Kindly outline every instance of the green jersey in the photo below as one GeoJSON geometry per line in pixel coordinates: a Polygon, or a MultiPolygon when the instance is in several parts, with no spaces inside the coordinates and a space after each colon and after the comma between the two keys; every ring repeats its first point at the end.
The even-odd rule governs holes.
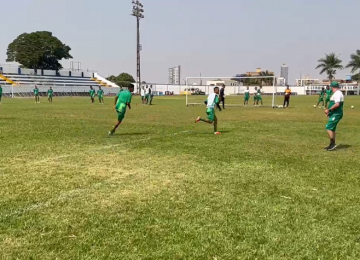
{"type": "Polygon", "coordinates": [[[336,116],[343,116],[343,112],[344,96],[341,91],[342,90],[337,90],[331,97],[328,108],[329,107],[330,109],[334,104],[339,103],[340,105],[339,107],[334,110],[330,111],[329,113],[329,117],[336,116]]]}
{"type": "Polygon", "coordinates": [[[94,89],[90,89],[89,92],[90,96],[93,97],[95,96],[95,90],[94,89]]]}
{"type": "Polygon", "coordinates": [[[54,90],[50,89],[47,91],[47,95],[51,97],[52,95],[53,97],[53,91],[54,90]]]}
{"type": "Polygon", "coordinates": [[[331,89],[327,89],[325,90],[326,96],[326,98],[329,99],[330,99],[330,98],[332,94],[332,90],[331,89]]]}
{"type": "Polygon", "coordinates": [[[33,94],[37,96],[39,93],[39,89],[38,88],[34,88],[33,92],[35,93],[33,94]]]}
{"type": "Polygon", "coordinates": [[[122,109],[126,110],[126,106],[131,103],[132,95],[132,93],[131,92],[127,90],[122,90],[124,91],[120,91],[117,96],[118,97],[117,102],[115,106],[115,109],[118,111],[122,109]]]}
{"type": "Polygon", "coordinates": [[[321,99],[322,97],[323,99],[325,92],[324,91],[321,91],[319,95],[321,99]]]}
{"type": "Polygon", "coordinates": [[[97,95],[100,97],[102,97],[104,92],[102,89],[100,89],[97,91],[97,95]]]}
{"type": "Polygon", "coordinates": [[[0,85],[0,95],[2,95],[2,87],[0,85]]]}

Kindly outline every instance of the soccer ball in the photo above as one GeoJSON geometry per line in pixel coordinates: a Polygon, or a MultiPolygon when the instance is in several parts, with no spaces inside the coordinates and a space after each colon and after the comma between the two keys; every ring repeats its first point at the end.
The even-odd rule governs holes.
{"type": "Polygon", "coordinates": [[[316,105],[315,105],[312,107],[316,108],[316,105]]]}
{"type": "Polygon", "coordinates": [[[278,108],[283,108],[283,106],[282,105],[278,105],[278,108]]]}
{"type": "Polygon", "coordinates": [[[354,109],[354,106],[351,106],[351,109],[354,109]]]}

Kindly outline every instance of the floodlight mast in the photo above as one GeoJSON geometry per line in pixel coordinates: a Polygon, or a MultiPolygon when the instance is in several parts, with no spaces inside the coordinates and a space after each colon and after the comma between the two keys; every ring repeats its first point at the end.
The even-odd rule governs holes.
{"type": "Polygon", "coordinates": [[[140,93],[141,87],[141,69],[140,56],[140,52],[142,49],[142,47],[140,43],[140,19],[143,19],[144,17],[143,12],[144,14],[144,11],[143,6],[141,2],[137,0],[132,0],[133,9],[132,10],[132,16],[136,17],[137,23],[137,42],[136,46],[137,66],[137,84],[138,88],[137,92],[140,93]]]}

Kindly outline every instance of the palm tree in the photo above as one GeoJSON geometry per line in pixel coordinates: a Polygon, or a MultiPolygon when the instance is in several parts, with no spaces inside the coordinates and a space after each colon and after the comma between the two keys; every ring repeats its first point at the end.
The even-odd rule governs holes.
{"type": "MultiPolygon", "coordinates": [[[[259,76],[265,77],[266,76],[270,78],[263,78],[260,80],[260,84],[262,85],[266,85],[270,86],[273,85],[274,81],[274,78],[273,78],[269,76],[274,76],[274,73],[270,73],[267,69],[266,71],[261,71],[259,74],[259,76]]],[[[276,79],[275,77],[275,81],[276,83],[276,79]]]]}
{"type": "MultiPolygon", "coordinates": [[[[355,73],[357,70],[360,70],[360,55],[360,50],[357,50],[355,54],[351,54],[350,58],[351,58],[350,62],[346,65],[346,68],[351,68],[351,73],[355,73]]],[[[360,71],[359,72],[359,74],[358,75],[360,74],[360,71]]],[[[359,77],[359,76],[356,76],[358,77],[359,77]]]]}
{"type": "Polygon", "coordinates": [[[336,75],[336,70],[339,69],[343,69],[343,67],[341,64],[342,62],[335,53],[331,53],[329,54],[325,54],[325,58],[322,58],[318,60],[319,63],[316,69],[321,69],[319,74],[323,74],[325,71],[328,76],[328,78],[331,82],[334,78],[335,73],[336,75]]]}

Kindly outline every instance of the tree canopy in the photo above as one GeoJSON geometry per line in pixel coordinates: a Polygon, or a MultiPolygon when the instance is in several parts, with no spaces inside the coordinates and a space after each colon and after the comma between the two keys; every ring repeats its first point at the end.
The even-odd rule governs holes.
{"type": "Polygon", "coordinates": [[[13,42],[8,45],[6,62],[17,62],[27,68],[36,69],[58,70],[62,69],[62,65],[58,62],[64,59],[69,59],[73,57],[70,54],[71,48],[60,41],[57,37],[53,36],[51,32],[45,31],[39,31],[35,32],[29,33],[24,33],[18,36],[13,42]]]}
{"type": "MultiPolygon", "coordinates": [[[[247,78],[240,79],[238,78],[234,78],[231,80],[233,80],[243,83],[243,85],[253,86],[264,85],[273,85],[274,78],[271,77],[274,76],[274,73],[272,73],[267,70],[265,71],[263,71],[259,72],[257,76],[250,76],[247,74],[238,74],[234,77],[249,77],[247,78]],[[268,78],[258,78],[259,76],[264,77],[270,77],[268,78]]],[[[276,83],[276,78],[275,81],[276,83]]]]}
{"type": "Polygon", "coordinates": [[[358,70],[360,70],[360,50],[355,50],[357,51],[353,54],[351,54],[350,59],[351,59],[349,63],[346,66],[346,68],[350,68],[351,69],[351,73],[355,73],[358,70]]]}
{"type": "Polygon", "coordinates": [[[106,79],[122,87],[128,87],[133,84],[130,83],[135,83],[134,77],[129,74],[124,72],[122,74],[121,72],[118,76],[112,75],[110,76],[106,79]]]}
{"type": "Polygon", "coordinates": [[[336,74],[336,70],[339,69],[343,69],[342,62],[335,53],[331,53],[329,54],[325,54],[325,58],[322,58],[318,60],[319,63],[316,69],[321,69],[319,74],[323,74],[325,71],[328,76],[328,78],[331,82],[335,77],[333,76],[336,74]]]}

